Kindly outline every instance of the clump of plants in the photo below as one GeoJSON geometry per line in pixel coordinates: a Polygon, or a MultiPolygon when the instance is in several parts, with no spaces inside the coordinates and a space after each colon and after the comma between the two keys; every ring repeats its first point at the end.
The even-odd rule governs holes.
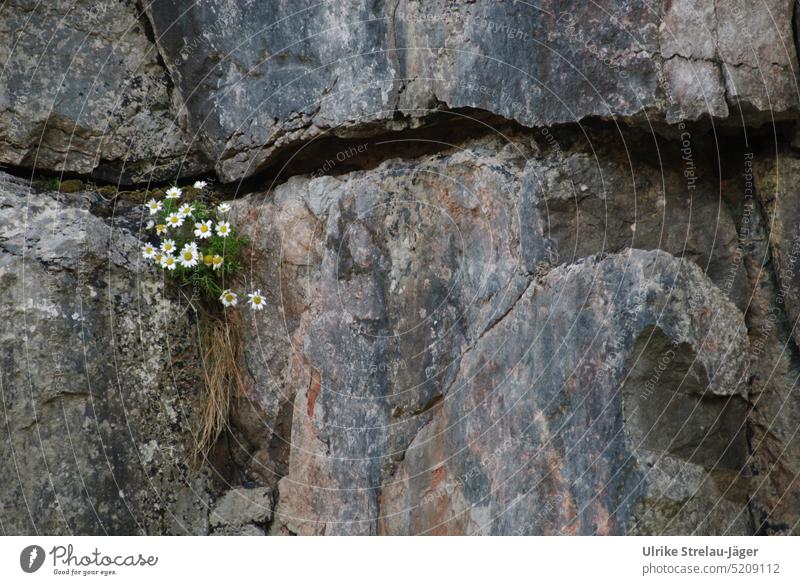
{"type": "MultiPolygon", "coordinates": [[[[231,286],[242,267],[242,251],[249,243],[247,238],[239,235],[229,219],[231,206],[225,202],[214,206],[210,202],[210,190],[206,181],[197,181],[191,189],[172,186],[160,196],[155,196],[145,203],[148,212],[147,240],[142,247],[142,256],[162,269],[165,275],[184,293],[199,316],[202,367],[204,375],[205,391],[195,431],[195,457],[202,461],[227,427],[233,395],[243,389],[243,380],[238,366],[241,348],[239,329],[239,314],[229,312],[239,304],[240,295],[231,286]]],[[[266,299],[259,289],[247,294],[247,303],[253,311],[261,311],[266,305],[266,299]]]]}

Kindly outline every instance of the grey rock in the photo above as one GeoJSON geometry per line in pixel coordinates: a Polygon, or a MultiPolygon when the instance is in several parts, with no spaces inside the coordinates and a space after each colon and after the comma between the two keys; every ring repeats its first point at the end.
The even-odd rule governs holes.
{"type": "Polygon", "coordinates": [[[248,525],[239,528],[223,527],[214,531],[211,535],[218,536],[265,536],[264,530],[254,525],[248,525]]]}
{"type": "Polygon", "coordinates": [[[0,477],[0,532],[7,534],[796,534],[800,525],[800,402],[794,387],[800,373],[797,176],[800,166],[789,137],[799,109],[791,0],[703,2],[699,0],[530,3],[503,1],[292,2],[58,1],[45,4],[15,0],[0,10],[0,164],[80,174],[70,194],[38,192],[19,179],[0,173],[0,376],[5,435],[0,452],[10,471],[0,477]],[[121,197],[107,202],[86,178],[139,182],[208,172],[232,182],[268,169],[272,184],[254,178],[239,188],[256,191],[234,201],[233,222],[251,241],[236,290],[262,289],[270,302],[260,313],[241,307],[227,316],[242,329],[244,388],[232,397],[231,423],[203,469],[190,469],[191,431],[201,387],[194,316],[139,258],[141,210],[121,197]],[[745,125],[747,146],[735,136],[745,125]]]}
{"type": "Polygon", "coordinates": [[[270,489],[262,488],[247,489],[243,488],[237,488],[229,491],[222,496],[210,514],[210,524],[214,533],[253,535],[264,534],[263,528],[272,518],[272,493],[270,489]]]}
{"type": "Polygon", "coordinates": [[[68,195],[35,193],[24,183],[0,173],[0,316],[5,324],[0,335],[1,392],[5,424],[0,450],[7,466],[0,482],[0,526],[4,534],[91,534],[207,533],[209,472],[192,473],[188,461],[191,444],[190,423],[197,390],[191,359],[192,333],[186,310],[166,295],[160,275],[142,263],[135,234],[91,213],[100,198],[91,192],[68,195]]]}
{"type": "Polygon", "coordinates": [[[462,357],[459,376],[443,397],[442,407],[409,447],[398,472],[381,493],[380,530],[385,533],[594,534],[647,533],[749,533],[746,500],[729,501],[726,495],[747,457],[744,430],[744,400],[739,396],[747,343],[742,316],[695,267],[658,252],[631,251],[599,262],[592,260],[553,270],[525,294],[505,318],[462,357]],[[696,321],[685,314],[684,305],[692,295],[698,306],[718,308],[696,321]],[[672,360],[668,368],[675,379],[659,378],[658,361],[672,360]],[[694,367],[707,371],[697,385],[685,382],[694,367]],[[716,486],[710,475],[727,470],[730,476],[716,486]],[[710,354],[700,347],[706,343],[715,347],[710,354]],[[712,396],[732,396],[721,403],[712,396]],[[620,298],[619,289],[633,293],[620,298]]]}
{"type": "Polygon", "coordinates": [[[0,7],[0,123],[0,163],[51,171],[73,172],[121,183],[167,180],[208,171],[211,167],[198,148],[180,113],[173,105],[171,84],[154,45],[146,37],[145,20],[135,2],[108,0],[56,0],[45,3],[22,0],[13,0],[0,7]]]}
{"type": "Polygon", "coordinates": [[[326,136],[352,137],[414,127],[435,111],[450,108],[478,108],[533,127],[576,122],[592,117],[621,119],[648,125],[711,117],[739,126],[742,114],[757,123],[796,115],[798,102],[794,88],[797,57],[790,47],[793,1],[771,0],[755,4],[741,0],[711,3],[694,0],[648,3],[615,0],[600,8],[579,0],[550,4],[507,2],[357,2],[331,3],[270,1],[248,4],[214,1],[185,6],[175,0],[154,0],[147,8],[162,55],[179,91],[193,130],[199,135],[220,177],[229,181],[248,176],[270,164],[288,150],[326,136]]]}
{"type": "Polygon", "coordinates": [[[751,430],[753,444],[759,447],[753,457],[758,476],[754,506],[756,514],[764,532],[797,534],[800,523],[800,494],[794,485],[800,468],[800,403],[794,390],[800,371],[798,355],[798,319],[800,312],[797,297],[800,284],[797,267],[800,251],[794,177],[800,168],[799,161],[794,157],[783,156],[764,160],[755,159],[751,169],[745,169],[742,191],[749,188],[749,198],[755,210],[743,231],[755,251],[753,263],[749,267],[754,295],[748,314],[751,341],[752,383],[754,393],[751,430]]]}
{"type": "Polygon", "coordinates": [[[676,0],[665,5],[664,19],[659,28],[659,43],[663,57],[669,59],[677,55],[686,59],[705,60],[713,59],[717,53],[716,40],[717,14],[715,2],[705,2],[701,0],[676,0]]]}
{"type": "MultiPolygon", "coordinates": [[[[776,302],[780,305],[784,305],[791,324],[796,323],[800,315],[800,211],[795,204],[796,196],[796,182],[794,178],[800,169],[800,159],[789,156],[763,161],[755,165],[752,170],[753,187],[757,190],[758,198],[765,211],[770,252],[776,268],[778,287],[776,302]]],[[[792,327],[795,343],[800,343],[800,331],[792,327]]]]}
{"type": "Polygon", "coordinates": [[[700,527],[702,533],[749,533],[753,530],[747,508],[748,449],[745,441],[748,339],[739,303],[748,283],[743,270],[733,271],[737,240],[734,216],[721,216],[712,182],[699,181],[688,195],[683,174],[663,180],[657,168],[637,165],[635,191],[630,171],[613,147],[598,150],[599,159],[578,150],[535,152],[514,138],[509,145],[498,139],[478,139],[451,151],[416,160],[389,160],[373,170],[326,178],[296,178],[277,188],[270,199],[259,195],[236,202],[236,221],[261,250],[250,269],[251,287],[265,289],[272,303],[245,321],[249,372],[254,381],[251,403],[266,427],[276,428],[281,409],[292,403],[291,436],[271,533],[326,534],[487,533],[680,533],[700,527]],[[665,220],[677,227],[675,239],[657,229],[665,220]],[[669,355],[668,374],[659,373],[660,356],[669,355]],[[512,474],[509,486],[489,488],[512,474]],[[657,372],[658,394],[647,385],[657,372]],[[550,501],[547,512],[536,507],[550,501]]]}

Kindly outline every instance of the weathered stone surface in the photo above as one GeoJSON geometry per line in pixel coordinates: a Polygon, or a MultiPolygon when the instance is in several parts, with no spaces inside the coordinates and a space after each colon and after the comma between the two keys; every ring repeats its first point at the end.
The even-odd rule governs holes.
{"type": "Polygon", "coordinates": [[[161,51],[187,109],[192,129],[199,134],[222,179],[231,180],[255,173],[284,150],[324,135],[349,136],[405,128],[439,108],[480,108],[533,127],[576,122],[588,117],[617,118],[673,123],[709,116],[741,124],[740,109],[757,121],[796,112],[798,101],[793,71],[798,70],[791,29],[793,2],[789,0],[706,2],[695,0],[645,3],[615,0],[599,5],[578,0],[554,3],[488,2],[287,2],[280,0],[243,4],[211,0],[186,6],[175,0],[156,0],[147,7],[161,51]]]}
{"type": "Polygon", "coordinates": [[[479,108],[531,126],[545,126],[596,117],[675,123],[709,115],[739,125],[741,108],[747,118],[761,122],[796,112],[798,100],[793,72],[797,66],[791,28],[793,4],[790,0],[707,2],[688,0],[646,4],[615,0],[600,7],[578,0],[538,5],[514,2],[359,2],[330,3],[269,1],[243,4],[216,0],[185,5],[174,0],[158,0],[141,5],[132,1],[34,3],[19,1],[6,5],[0,16],[0,61],[4,62],[0,130],[2,162],[43,169],[72,171],[125,182],[167,178],[209,170],[212,161],[226,182],[253,174],[287,150],[329,134],[349,138],[417,126],[431,112],[445,108],[479,108]],[[157,49],[146,36],[152,22],[157,49]]]}
{"type": "Polygon", "coordinates": [[[777,302],[786,307],[796,344],[800,342],[800,330],[794,326],[800,316],[800,271],[797,266],[800,261],[800,209],[797,205],[797,174],[800,169],[800,159],[787,156],[761,162],[754,169],[754,185],[757,189],[758,197],[766,213],[767,226],[770,250],[779,283],[777,302]]]}
{"type": "Polygon", "coordinates": [[[444,395],[441,409],[410,445],[398,471],[381,493],[380,531],[386,533],[594,534],[647,533],[749,533],[746,499],[728,500],[729,488],[747,459],[742,398],[719,399],[743,391],[738,378],[744,372],[747,341],[741,315],[694,267],[662,253],[633,251],[619,255],[555,269],[533,285],[503,320],[462,357],[458,377],[444,395]],[[669,361],[670,380],[659,376],[658,360],[669,361]],[[697,308],[696,317],[684,309],[692,302],[697,308]],[[630,291],[624,298],[614,294],[619,290],[630,291]],[[652,378],[659,383],[652,389],[646,385],[652,378]],[[683,378],[698,375],[696,383],[683,378]]]}
{"type": "Polygon", "coordinates": [[[798,256],[800,252],[796,203],[796,174],[800,168],[797,158],[787,156],[755,161],[746,171],[742,191],[755,209],[744,232],[756,252],[748,269],[752,276],[754,296],[748,311],[751,348],[753,400],[752,405],[751,442],[755,447],[754,464],[758,475],[757,492],[754,507],[763,532],[797,533],[800,525],[800,491],[796,485],[800,467],[800,401],[795,387],[800,374],[800,353],[798,349],[798,320],[800,313],[797,294],[800,281],[797,269],[798,256]]]}
{"type": "Polygon", "coordinates": [[[263,529],[272,518],[272,490],[267,488],[255,488],[251,489],[235,488],[226,493],[219,499],[210,515],[210,522],[213,533],[231,535],[264,535],[263,529]]]}
{"type": "Polygon", "coordinates": [[[122,183],[172,179],[177,176],[203,172],[211,169],[172,104],[171,85],[155,47],[146,35],[144,18],[135,2],[127,0],[55,0],[44,3],[25,0],[11,0],[0,9],[0,163],[49,170],[74,172],[122,183]]]}
{"type": "Polygon", "coordinates": [[[207,533],[207,473],[191,474],[188,465],[192,404],[198,392],[191,362],[184,353],[191,349],[191,330],[184,308],[165,295],[160,277],[141,263],[137,237],[125,225],[135,228],[135,217],[104,220],[91,212],[99,210],[100,198],[93,194],[40,194],[5,174],[0,174],[0,318],[5,325],[0,332],[0,384],[4,425],[0,451],[5,467],[0,484],[0,530],[5,534],[84,534],[207,533]]]}
{"type": "Polygon", "coordinates": [[[574,533],[671,532],[747,533],[752,529],[746,507],[747,448],[745,444],[747,333],[741,313],[732,302],[746,276],[725,270],[733,264],[737,234],[732,216],[721,219],[710,180],[687,192],[686,180],[662,180],[655,168],[637,167],[635,192],[629,166],[618,164],[612,148],[597,159],[580,152],[538,151],[517,143],[481,138],[455,151],[412,161],[390,160],[374,170],[333,177],[291,179],[269,198],[254,196],[236,203],[237,221],[260,249],[249,272],[255,286],[268,290],[271,306],[246,322],[250,373],[261,371],[249,401],[264,426],[275,429],[281,411],[293,403],[287,474],[280,481],[273,533],[574,533]],[[665,222],[685,227],[674,241],[655,228],[665,222]],[[661,354],[669,356],[669,375],[658,370],[661,354]],[[655,391],[647,386],[654,372],[662,378],[655,391]],[[631,248],[666,249],[670,255],[631,248]],[[518,495],[520,509],[507,509],[518,495]],[[552,509],[536,508],[545,499],[552,509]],[[604,261],[591,255],[613,254],[604,261]]]}
{"type": "Polygon", "coordinates": [[[544,2],[222,2],[15,2],[0,10],[0,163],[78,173],[56,193],[34,192],[17,179],[0,173],[0,319],[0,395],[6,424],[0,453],[10,472],[0,476],[0,533],[315,534],[796,534],[800,526],[800,400],[795,389],[800,370],[797,174],[790,121],[797,116],[796,53],[789,0],[544,2]],[[261,288],[270,300],[265,311],[227,313],[242,328],[245,392],[231,396],[234,412],[205,469],[189,471],[192,419],[201,387],[191,314],[138,257],[141,208],[93,192],[90,177],[141,181],[209,170],[229,182],[269,168],[272,185],[255,178],[238,187],[256,191],[235,201],[233,220],[251,240],[238,289],[261,288]]]}

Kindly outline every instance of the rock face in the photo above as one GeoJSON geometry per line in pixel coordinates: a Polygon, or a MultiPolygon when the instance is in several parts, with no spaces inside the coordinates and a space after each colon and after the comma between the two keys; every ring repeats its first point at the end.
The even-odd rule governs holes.
{"type": "Polygon", "coordinates": [[[638,225],[630,176],[610,157],[600,167],[584,154],[534,154],[518,144],[482,139],[453,152],[413,161],[389,161],[374,170],[332,178],[290,180],[262,204],[259,196],[238,202],[239,220],[255,240],[275,242],[252,267],[253,279],[270,293],[274,304],[249,325],[253,356],[264,356],[272,376],[255,382],[252,402],[263,410],[262,420],[275,429],[283,402],[294,402],[287,476],[279,481],[275,533],[469,533],[518,534],[659,532],[748,533],[753,530],[743,490],[749,462],[746,442],[748,339],[742,313],[719,285],[730,279],[720,265],[735,253],[736,224],[701,212],[715,197],[709,189],[696,194],[696,220],[690,222],[678,184],[663,194],[646,186],[658,178],[657,170],[639,167],[638,225]],[[665,214],[691,228],[681,242],[657,241],[648,222],[665,214]],[[569,205],[567,173],[582,194],[579,213],[569,205]],[[688,240],[708,254],[678,261],[688,240]],[[584,221],[594,231],[576,243],[584,221]],[[604,193],[600,176],[616,188],[604,193]]]}
{"type": "Polygon", "coordinates": [[[5,425],[1,451],[9,472],[0,476],[0,532],[7,534],[797,534],[800,530],[800,352],[798,156],[795,3],[788,0],[631,2],[627,0],[369,2],[93,1],[35,3],[16,0],[0,9],[0,160],[17,176],[60,171],[80,177],[61,192],[0,172],[0,356],[0,389],[5,425]],[[230,424],[202,468],[191,467],[192,429],[203,396],[197,320],[178,294],[139,259],[145,188],[111,197],[91,180],[146,184],[215,171],[233,202],[232,223],[251,240],[237,290],[261,289],[270,300],[263,312],[237,307],[244,391],[232,395],[230,424]]]}
{"type": "Polygon", "coordinates": [[[146,22],[135,2],[114,0],[58,0],[45,3],[22,0],[15,0],[0,7],[0,141],[0,163],[45,170],[87,174],[106,181],[127,183],[165,180],[206,171],[210,168],[173,104],[173,88],[155,47],[146,34],[146,22]]]}
{"type": "Polygon", "coordinates": [[[361,135],[407,127],[440,108],[480,108],[533,127],[576,122],[590,117],[617,118],[649,124],[711,117],[739,124],[742,114],[760,121],[796,113],[798,104],[794,72],[798,70],[791,27],[794,2],[787,0],[712,2],[689,0],[644,3],[616,0],[595,4],[577,0],[531,3],[506,1],[452,2],[303,2],[276,0],[255,3],[199,2],[188,7],[176,0],[154,0],[147,8],[163,56],[189,113],[192,129],[201,135],[220,176],[229,181],[255,173],[284,150],[326,136],[361,135]]]}
{"type": "Polygon", "coordinates": [[[272,518],[273,505],[271,492],[268,488],[242,489],[237,488],[229,491],[220,499],[210,516],[210,523],[214,534],[231,535],[264,535],[264,528],[272,518]]]}
{"type": "Polygon", "coordinates": [[[648,125],[709,117],[737,125],[743,116],[755,123],[795,116],[798,104],[794,73],[798,66],[791,29],[793,0],[710,2],[687,0],[646,3],[616,0],[597,5],[577,0],[533,4],[514,2],[286,2],[197,2],[187,6],[175,0],[61,2],[50,3],[13,2],[0,13],[0,55],[4,64],[0,138],[5,144],[0,161],[19,166],[93,174],[102,179],[141,182],[204,172],[213,167],[225,182],[248,176],[275,162],[286,151],[322,137],[370,135],[416,126],[432,113],[447,108],[481,108],[533,128],[589,118],[615,118],[648,125]]]}
{"type": "Polygon", "coordinates": [[[765,261],[750,269],[758,286],[754,287],[755,301],[752,305],[750,335],[753,360],[753,391],[758,395],[753,407],[752,442],[757,446],[755,462],[760,479],[758,486],[760,513],[776,530],[797,532],[797,518],[800,507],[800,492],[796,486],[800,463],[800,434],[797,422],[800,418],[800,405],[794,395],[800,367],[796,351],[799,312],[797,302],[798,278],[796,265],[799,252],[797,213],[793,201],[796,182],[790,177],[798,170],[800,161],[791,155],[756,166],[753,174],[762,213],[756,216],[743,231],[765,261]],[[763,270],[762,265],[772,268],[772,272],[763,270]]]}
{"type": "Polygon", "coordinates": [[[751,529],[745,501],[728,495],[747,457],[744,430],[745,405],[738,382],[747,345],[741,315],[722,300],[696,267],[681,264],[665,254],[638,251],[556,269],[531,287],[504,318],[461,357],[459,372],[431,421],[415,437],[397,471],[380,496],[379,532],[390,534],[575,534],[664,533],[748,533],[751,529]],[[703,317],[694,319],[684,311],[692,295],[703,317]],[[620,288],[635,292],[620,303],[613,299],[620,288]],[[660,364],[668,363],[669,375],[657,380],[660,364]],[[712,468],[720,477],[707,477],[712,468]]]}
{"type": "Polygon", "coordinates": [[[160,276],[142,266],[137,238],[127,225],[136,227],[135,217],[105,220],[93,214],[102,211],[102,200],[95,194],[47,195],[31,192],[26,184],[0,173],[0,315],[3,319],[0,387],[5,422],[1,450],[6,467],[0,486],[2,529],[5,534],[121,534],[201,532],[207,530],[206,474],[193,477],[188,473],[189,425],[197,382],[191,376],[192,331],[183,308],[165,296],[160,276]]]}

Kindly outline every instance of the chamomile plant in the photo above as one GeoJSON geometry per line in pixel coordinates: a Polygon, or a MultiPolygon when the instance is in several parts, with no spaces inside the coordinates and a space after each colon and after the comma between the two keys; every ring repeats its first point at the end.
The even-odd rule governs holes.
{"type": "Polygon", "coordinates": [[[239,365],[242,351],[241,314],[235,309],[244,307],[260,312],[266,305],[266,299],[260,289],[250,292],[233,290],[236,275],[242,268],[242,250],[248,243],[246,238],[239,235],[230,217],[231,207],[227,202],[214,206],[209,203],[210,188],[206,182],[198,181],[191,187],[172,186],[159,196],[154,196],[145,203],[143,226],[147,235],[141,250],[142,257],[162,269],[165,277],[175,282],[189,299],[199,316],[200,353],[205,391],[195,425],[195,456],[198,463],[205,460],[220,436],[226,431],[233,397],[246,391],[239,365]]]}
{"type": "MultiPolygon", "coordinates": [[[[231,206],[227,203],[211,206],[201,197],[190,198],[185,191],[176,185],[167,189],[163,197],[152,197],[145,203],[147,240],[142,247],[142,256],[162,269],[179,287],[193,291],[189,298],[196,298],[198,291],[203,300],[224,308],[236,307],[239,295],[226,286],[241,269],[241,258],[242,248],[249,243],[246,238],[238,234],[229,217],[231,206]]],[[[261,310],[265,303],[262,295],[257,291],[258,295],[248,294],[248,306],[254,310],[261,310]]],[[[207,191],[208,185],[205,181],[197,181],[189,191],[201,195],[207,191]]]]}

